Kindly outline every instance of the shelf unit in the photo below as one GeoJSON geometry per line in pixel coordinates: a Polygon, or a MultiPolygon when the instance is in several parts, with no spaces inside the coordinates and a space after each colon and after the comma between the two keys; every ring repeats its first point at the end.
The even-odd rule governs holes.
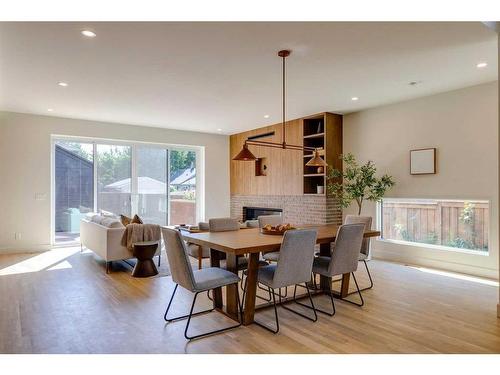
{"type": "MultiPolygon", "coordinates": [[[[320,155],[326,162],[330,166],[337,169],[342,169],[342,164],[339,157],[342,153],[342,116],[337,114],[329,113],[323,113],[302,119],[303,133],[303,146],[316,148],[320,149],[320,155]]],[[[326,196],[326,191],[327,173],[326,168],[305,166],[312,156],[311,151],[303,151],[303,195],[311,195],[326,196]],[[318,186],[323,186],[323,193],[318,194],[318,186]]]]}

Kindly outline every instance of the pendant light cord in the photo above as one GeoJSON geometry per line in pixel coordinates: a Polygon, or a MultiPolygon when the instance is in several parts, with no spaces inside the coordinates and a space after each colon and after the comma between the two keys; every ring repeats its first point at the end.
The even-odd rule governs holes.
{"type": "Polygon", "coordinates": [[[285,62],[286,56],[282,56],[282,95],[283,99],[282,118],[282,138],[283,148],[286,148],[286,144],[285,141],[286,137],[285,128],[285,101],[286,85],[285,87],[286,78],[285,74],[286,70],[286,66],[285,62]]]}

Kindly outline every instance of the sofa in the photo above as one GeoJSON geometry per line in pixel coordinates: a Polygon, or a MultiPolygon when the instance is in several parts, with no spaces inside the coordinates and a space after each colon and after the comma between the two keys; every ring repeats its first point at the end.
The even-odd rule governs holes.
{"type": "MultiPolygon", "coordinates": [[[[106,261],[106,272],[109,273],[111,269],[112,261],[126,260],[134,258],[133,253],[120,243],[125,231],[125,226],[117,219],[96,214],[89,214],[80,221],[80,234],[81,246],[90,250],[106,261]]],[[[160,255],[161,247],[161,242],[160,245],[155,255],[160,255]]]]}

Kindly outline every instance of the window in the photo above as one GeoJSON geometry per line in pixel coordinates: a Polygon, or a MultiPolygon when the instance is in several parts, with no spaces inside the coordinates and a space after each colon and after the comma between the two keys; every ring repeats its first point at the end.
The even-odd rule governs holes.
{"type": "Polygon", "coordinates": [[[171,150],[170,156],[170,224],[184,224],[196,222],[196,153],[193,151],[179,150],[171,150]]]}
{"type": "Polygon", "coordinates": [[[65,141],[56,141],[54,151],[54,177],[55,181],[54,188],[54,223],[55,239],[57,243],[71,242],[79,239],[80,227],[80,219],[88,212],[94,211],[94,182],[93,178],[94,168],[93,146],[92,143],[88,143],[65,141]]]}
{"type": "Polygon", "coordinates": [[[54,178],[53,185],[54,196],[53,219],[53,243],[79,241],[80,221],[88,212],[96,212],[115,217],[121,214],[129,216],[138,214],[144,222],[162,225],[185,224],[196,224],[204,214],[200,198],[202,194],[197,173],[198,166],[202,166],[202,149],[198,147],[171,146],[154,144],[67,139],[61,138],[53,141],[54,178]]]}
{"type": "Polygon", "coordinates": [[[380,205],[380,226],[384,240],[423,244],[428,247],[442,247],[450,249],[458,249],[478,251],[488,253],[489,202],[480,200],[450,200],[428,199],[395,199],[385,198],[380,205]]]}

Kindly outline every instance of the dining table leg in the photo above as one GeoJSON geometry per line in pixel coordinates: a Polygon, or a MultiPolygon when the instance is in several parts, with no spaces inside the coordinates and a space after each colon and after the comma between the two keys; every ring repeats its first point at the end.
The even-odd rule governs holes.
{"type": "MultiPolygon", "coordinates": [[[[227,315],[235,320],[239,321],[238,310],[238,284],[233,284],[226,286],[226,310],[227,315]]],[[[233,273],[238,274],[237,261],[237,256],[233,254],[226,254],[226,269],[233,273]]]]}
{"type": "Polygon", "coordinates": [[[248,266],[247,270],[246,287],[244,306],[243,321],[243,325],[249,325],[254,322],[255,308],[258,270],[259,253],[250,253],[249,256],[248,266]]]}
{"type": "MultiPolygon", "coordinates": [[[[223,305],[222,294],[222,288],[218,287],[220,288],[215,288],[213,291],[213,304],[214,308],[218,309],[222,309],[223,305]]],[[[210,251],[210,263],[211,267],[215,267],[219,268],[220,266],[221,252],[211,248],[210,251]]]]}

